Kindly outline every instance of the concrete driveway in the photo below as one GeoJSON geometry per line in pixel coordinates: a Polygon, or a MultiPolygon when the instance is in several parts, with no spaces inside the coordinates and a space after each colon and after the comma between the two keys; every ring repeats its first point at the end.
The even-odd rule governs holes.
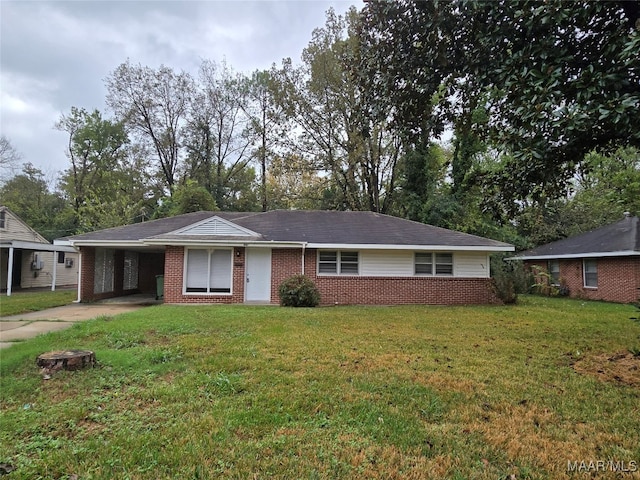
{"type": "Polygon", "coordinates": [[[112,316],[137,310],[146,306],[151,302],[139,303],[131,300],[125,303],[70,304],[65,306],[48,309],[36,312],[30,312],[12,316],[0,317],[0,348],[7,348],[15,342],[32,338],[40,334],[61,330],[68,328],[77,322],[88,320],[104,315],[112,316]]]}

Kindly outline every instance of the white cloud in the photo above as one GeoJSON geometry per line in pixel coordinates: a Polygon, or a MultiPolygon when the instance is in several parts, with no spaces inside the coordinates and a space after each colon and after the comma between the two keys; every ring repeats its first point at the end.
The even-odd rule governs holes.
{"type": "Polygon", "coordinates": [[[104,79],[119,65],[127,60],[154,68],[161,64],[195,74],[202,60],[226,61],[235,71],[246,72],[269,67],[288,56],[297,62],[303,49],[309,41],[313,29],[324,24],[326,10],[333,5],[339,13],[346,11],[351,2],[318,0],[206,1],[134,1],[36,1],[0,0],[0,7],[0,92],[0,129],[23,155],[23,159],[45,170],[68,168],[65,155],[66,139],[64,133],[53,130],[54,123],[73,106],[106,110],[104,79]]]}

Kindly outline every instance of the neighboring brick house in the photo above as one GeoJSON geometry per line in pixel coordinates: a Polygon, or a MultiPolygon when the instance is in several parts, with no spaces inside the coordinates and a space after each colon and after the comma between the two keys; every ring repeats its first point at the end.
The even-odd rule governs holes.
{"type": "Polygon", "coordinates": [[[514,251],[513,245],[372,212],[294,211],[277,210],[268,212],[199,212],[69,237],[68,241],[81,251],[79,299],[86,301],[138,292],[154,293],[156,276],[163,275],[165,303],[279,303],[278,286],[289,276],[303,273],[312,279],[320,291],[322,304],[480,304],[496,302],[489,268],[491,252],[514,251]]]}
{"type": "Polygon", "coordinates": [[[526,267],[533,271],[537,268],[546,273],[550,284],[567,287],[570,297],[626,303],[634,302],[640,300],[640,218],[626,214],[624,219],[617,222],[589,232],[554,242],[520,253],[512,258],[523,260],[526,267]]]}
{"type": "Polygon", "coordinates": [[[77,266],[78,254],[76,250],[70,246],[52,244],[5,206],[0,206],[0,289],[10,295],[14,289],[23,289],[49,287],[53,290],[57,287],[77,285],[78,265],[77,266]]]}

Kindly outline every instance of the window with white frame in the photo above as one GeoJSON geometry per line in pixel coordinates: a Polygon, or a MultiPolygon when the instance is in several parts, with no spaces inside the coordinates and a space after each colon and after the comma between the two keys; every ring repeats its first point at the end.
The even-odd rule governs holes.
{"type": "Polygon", "coordinates": [[[225,294],[231,293],[232,281],[232,253],[231,249],[186,249],[186,256],[185,281],[185,292],[190,293],[225,294]]]}
{"type": "Polygon", "coordinates": [[[414,258],[414,271],[415,275],[437,275],[448,276],[453,275],[453,254],[445,252],[416,252],[414,258]]]}
{"type": "Polygon", "coordinates": [[[598,284],[598,279],[597,260],[586,260],[586,258],[583,262],[584,286],[591,288],[597,288],[598,284]]]}
{"type": "Polygon", "coordinates": [[[356,251],[320,251],[318,254],[318,273],[328,275],[359,275],[359,253],[356,251]]]}
{"type": "Polygon", "coordinates": [[[549,280],[552,285],[560,285],[560,268],[558,260],[552,260],[548,262],[548,266],[549,280]]]}

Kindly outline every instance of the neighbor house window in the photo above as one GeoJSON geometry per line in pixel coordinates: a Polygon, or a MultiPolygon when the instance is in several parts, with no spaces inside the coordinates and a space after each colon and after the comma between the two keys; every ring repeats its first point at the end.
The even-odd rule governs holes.
{"type": "Polygon", "coordinates": [[[453,275],[453,253],[432,253],[416,252],[414,259],[414,271],[416,275],[441,275],[445,276],[449,275],[453,275]]]}
{"type": "Polygon", "coordinates": [[[0,229],[5,229],[6,227],[6,211],[0,211],[0,229]]]}
{"type": "Polygon", "coordinates": [[[359,255],[357,251],[320,251],[318,255],[318,274],[357,275],[359,272],[359,255]]]}
{"type": "Polygon", "coordinates": [[[553,285],[560,285],[560,268],[558,260],[552,260],[548,262],[548,270],[550,283],[553,285]]]}
{"type": "Polygon", "coordinates": [[[99,293],[112,292],[114,289],[114,249],[96,248],[95,253],[94,287],[94,293],[99,293]]]}
{"type": "Polygon", "coordinates": [[[60,264],[64,264],[65,262],[65,252],[61,251],[57,253],[57,263],[60,264]]]}
{"type": "Polygon", "coordinates": [[[596,288],[598,285],[598,281],[597,260],[584,260],[583,262],[584,282],[584,286],[587,287],[596,288]]]}
{"type": "Polygon", "coordinates": [[[231,293],[232,279],[232,251],[229,249],[188,249],[186,257],[186,284],[185,289],[187,293],[217,293],[226,294],[231,293]]]}

